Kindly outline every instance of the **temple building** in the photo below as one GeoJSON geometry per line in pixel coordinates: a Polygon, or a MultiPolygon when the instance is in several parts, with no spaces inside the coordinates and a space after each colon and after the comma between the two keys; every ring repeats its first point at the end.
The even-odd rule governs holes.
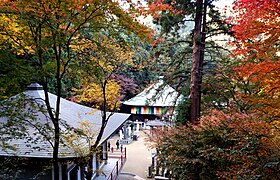
{"type": "Polygon", "coordinates": [[[182,97],[176,90],[169,85],[164,83],[163,76],[158,81],[153,84],[145,89],[140,93],[134,97],[122,103],[123,107],[127,113],[131,113],[131,120],[134,121],[139,120],[137,121],[145,122],[149,120],[161,119],[162,120],[171,121],[175,108],[178,102],[182,97]]]}

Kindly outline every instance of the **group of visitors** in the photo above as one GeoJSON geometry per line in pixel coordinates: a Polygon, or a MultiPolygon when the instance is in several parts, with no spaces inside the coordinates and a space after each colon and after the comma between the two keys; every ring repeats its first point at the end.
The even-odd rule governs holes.
{"type": "MultiPolygon", "coordinates": [[[[120,148],[121,153],[123,151],[123,147],[122,143],[121,146],[119,140],[117,140],[116,143],[116,149],[119,150],[120,148]]],[[[111,149],[113,153],[113,146],[112,148],[110,142],[108,142],[108,149],[110,150],[111,149]]]]}

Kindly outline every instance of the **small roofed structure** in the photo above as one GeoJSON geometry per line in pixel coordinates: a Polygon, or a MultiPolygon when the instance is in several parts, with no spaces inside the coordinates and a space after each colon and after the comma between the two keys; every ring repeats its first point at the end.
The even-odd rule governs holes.
{"type": "Polygon", "coordinates": [[[173,114],[174,108],[182,97],[176,90],[169,85],[164,83],[163,77],[159,77],[161,78],[156,82],[134,97],[122,103],[122,104],[127,107],[125,108],[131,110],[128,112],[132,114],[132,118],[134,121],[137,120],[143,121],[148,120],[153,120],[157,118],[162,118],[160,117],[165,116],[169,117],[173,114]]]}
{"type": "Polygon", "coordinates": [[[149,127],[150,131],[150,134],[156,134],[157,131],[158,133],[158,129],[162,129],[162,130],[167,127],[171,127],[170,126],[167,122],[161,121],[157,119],[155,120],[151,120],[145,123],[145,125],[149,127]]]}
{"type": "Polygon", "coordinates": [[[147,122],[146,125],[146,126],[155,127],[162,127],[167,126],[169,125],[165,122],[158,120],[151,120],[147,122]]]}
{"type": "MultiPolygon", "coordinates": [[[[0,145],[0,162],[5,157],[17,157],[26,158],[37,165],[28,165],[24,171],[26,172],[22,179],[27,179],[32,178],[35,172],[40,173],[39,166],[43,166],[45,161],[50,162],[53,156],[53,132],[51,119],[46,111],[45,96],[43,89],[39,84],[35,83],[28,86],[28,90],[7,100],[6,101],[23,98],[20,102],[22,107],[22,111],[15,109],[15,111],[26,113],[21,117],[24,124],[23,128],[26,132],[22,136],[18,136],[16,129],[14,133],[16,135],[8,138],[9,131],[5,138],[5,146],[0,145]],[[28,134],[30,136],[24,136],[28,134]]],[[[71,130],[76,130],[82,122],[88,122],[92,125],[90,127],[94,135],[90,138],[94,139],[99,133],[102,121],[101,116],[101,111],[75,103],[62,98],[60,98],[60,118],[61,138],[63,133],[71,133],[71,130]]],[[[65,141],[61,139],[59,150],[60,168],[62,179],[66,178],[67,179],[81,179],[81,167],[73,161],[80,155],[73,146],[70,145],[65,141]]],[[[110,117],[99,144],[100,148],[104,151],[99,155],[104,161],[108,158],[107,153],[107,140],[128,118],[131,114],[115,113],[110,116],[110,117]]],[[[49,99],[51,108],[56,109],[57,96],[47,92],[49,99]]],[[[93,168],[98,169],[104,162],[97,161],[97,157],[94,155],[92,156],[93,168]]],[[[6,126],[4,125],[12,119],[6,117],[0,117],[0,124],[1,128],[6,126]]],[[[42,177],[42,179],[52,179],[52,170],[48,170],[42,177]]],[[[1,111],[8,107],[1,106],[1,111]]],[[[15,124],[14,128],[17,128],[17,124],[15,124]]],[[[64,134],[67,136],[72,134],[64,134]]],[[[26,160],[24,164],[28,164],[26,160]]],[[[107,115],[111,114],[109,111],[107,115]]]]}

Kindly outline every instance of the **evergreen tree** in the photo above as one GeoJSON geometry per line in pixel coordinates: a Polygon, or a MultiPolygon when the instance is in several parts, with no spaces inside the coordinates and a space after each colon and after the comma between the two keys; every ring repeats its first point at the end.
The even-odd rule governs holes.
{"type": "Polygon", "coordinates": [[[154,45],[154,60],[159,63],[160,72],[166,76],[166,79],[170,81],[179,91],[185,87],[190,87],[190,105],[191,107],[189,112],[192,124],[194,123],[200,115],[201,94],[203,90],[203,74],[209,73],[211,69],[217,65],[223,54],[227,53],[221,45],[212,39],[213,36],[228,34],[229,25],[225,24],[224,19],[219,10],[215,6],[213,0],[195,1],[163,1],[163,4],[166,4],[172,7],[172,10],[166,10],[162,11],[156,16],[154,21],[158,26],[160,33],[158,36],[159,41],[154,45]]]}

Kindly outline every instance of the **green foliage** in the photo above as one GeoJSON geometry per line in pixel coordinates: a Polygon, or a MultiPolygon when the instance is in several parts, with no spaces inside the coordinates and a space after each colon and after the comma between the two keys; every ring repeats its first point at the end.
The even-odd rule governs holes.
{"type": "MultiPolygon", "coordinates": [[[[178,0],[174,1],[155,1],[171,5],[174,11],[161,11],[154,21],[158,26],[160,32],[153,47],[153,56],[154,64],[152,64],[154,70],[158,72],[159,74],[164,75],[169,82],[175,89],[181,93],[184,93],[184,89],[190,86],[190,80],[192,72],[191,73],[193,54],[194,19],[196,12],[196,5],[195,1],[185,1],[178,0]]],[[[221,43],[215,39],[215,36],[228,34],[230,26],[223,21],[225,18],[215,6],[212,1],[205,1],[204,7],[206,3],[207,8],[206,12],[201,14],[205,16],[206,22],[202,24],[206,26],[204,31],[204,27],[201,37],[197,38],[196,42],[198,39],[202,47],[200,54],[202,58],[197,59],[199,66],[198,72],[199,76],[197,84],[199,84],[197,89],[199,96],[194,99],[196,99],[205,104],[209,103],[209,98],[203,98],[204,78],[205,74],[211,76],[211,71],[218,66],[223,59],[223,56],[229,52],[225,49],[221,43]],[[205,42],[200,42],[205,40],[205,42]]],[[[205,111],[207,106],[201,108],[197,107],[198,111],[205,111]]],[[[187,103],[185,106],[185,112],[189,111],[187,103]]]]}
{"type": "MultiPolygon", "coordinates": [[[[45,142],[50,143],[49,146],[52,146],[53,130],[50,126],[49,121],[44,121],[37,119],[39,114],[47,117],[45,107],[41,104],[42,100],[36,100],[32,99],[24,94],[19,94],[8,99],[2,100],[0,102],[0,147],[2,152],[5,152],[11,156],[1,156],[0,173],[0,179],[21,179],[29,173],[24,171],[28,169],[30,159],[16,156],[18,154],[18,150],[23,150],[17,148],[22,148],[22,146],[14,143],[14,140],[19,140],[26,148],[25,154],[34,151],[40,151],[43,147],[36,145],[45,142]]],[[[39,176],[43,175],[45,170],[49,170],[49,167],[42,167],[42,169],[38,168],[34,168],[36,169],[34,176],[39,176]]]]}
{"type": "Polygon", "coordinates": [[[189,113],[190,102],[188,96],[189,98],[189,88],[185,88],[185,89],[182,94],[184,98],[179,103],[176,108],[176,125],[181,125],[186,123],[186,119],[188,119],[189,113]]]}
{"type": "MultiPolygon", "coordinates": [[[[153,62],[151,62],[151,45],[147,43],[143,42],[139,42],[139,40],[137,40],[135,36],[129,36],[126,41],[129,45],[134,51],[133,58],[132,57],[133,65],[129,64],[124,64],[123,68],[122,69],[115,72],[116,73],[116,77],[120,76],[125,78],[114,78],[117,79],[124,79],[128,78],[127,80],[129,79],[134,82],[136,86],[134,89],[133,84],[131,90],[128,89],[123,86],[122,85],[123,90],[128,91],[124,97],[124,99],[129,99],[136,95],[138,92],[147,87],[150,83],[152,81],[156,79],[158,75],[158,73],[154,71],[151,71],[153,64],[153,62]]],[[[126,82],[124,81],[120,81],[124,83],[126,82]]]]}
{"type": "Polygon", "coordinates": [[[11,96],[19,93],[23,91],[30,82],[32,75],[31,70],[32,68],[28,66],[28,62],[26,60],[19,56],[17,56],[13,53],[9,47],[1,46],[0,49],[0,85],[1,83],[0,92],[0,100],[3,99],[7,98],[11,96]]]}
{"type": "MultiPolygon", "coordinates": [[[[249,99],[246,98],[249,96],[259,96],[260,89],[256,88],[258,83],[253,83],[248,79],[243,79],[239,77],[237,73],[233,70],[236,65],[241,61],[236,58],[231,58],[225,55],[221,60],[217,66],[212,69],[206,74],[204,75],[202,87],[203,98],[202,103],[202,109],[206,110],[210,107],[222,110],[226,110],[227,107],[233,108],[237,111],[244,112],[248,112],[254,108],[255,108],[249,99]]],[[[206,113],[208,111],[203,111],[206,113]]]]}
{"type": "Polygon", "coordinates": [[[176,90],[180,91],[183,87],[188,86],[186,83],[190,81],[191,63],[191,59],[192,49],[190,44],[187,44],[191,41],[191,37],[187,35],[188,36],[182,37],[178,35],[166,34],[168,35],[162,35],[162,41],[155,46],[152,50],[153,55],[152,60],[153,63],[150,65],[152,70],[163,76],[167,79],[169,84],[173,84],[176,85],[176,90]]]}
{"type": "Polygon", "coordinates": [[[24,173],[24,169],[23,171],[22,167],[24,164],[22,163],[24,158],[10,157],[3,157],[5,158],[1,158],[0,161],[4,163],[1,163],[0,166],[0,178],[3,180],[17,179],[20,178],[21,174],[24,173]]]}
{"type": "MultiPolygon", "coordinates": [[[[195,10],[195,2],[189,1],[175,0],[177,1],[164,1],[162,2],[173,6],[173,12],[169,11],[163,11],[158,18],[155,18],[155,22],[159,27],[160,32],[159,39],[155,45],[156,47],[161,46],[161,44],[167,42],[165,47],[170,47],[170,45],[175,46],[188,46],[191,50],[193,43],[193,34],[195,10]]],[[[222,47],[209,37],[215,36],[219,34],[228,34],[228,29],[229,31],[230,26],[223,21],[225,18],[215,6],[212,1],[207,1],[207,30],[206,39],[207,39],[206,43],[206,47],[207,51],[205,51],[207,55],[211,58],[213,54],[219,53],[219,48],[222,47]]],[[[176,51],[176,48],[172,51],[176,51]]],[[[188,57],[191,58],[191,56],[188,57]]]]}
{"type": "MultiPolygon", "coordinates": [[[[148,66],[143,66],[145,67],[139,68],[137,69],[128,67],[126,68],[120,73],[119,74],[123,75],[131,79],[137,84],[138,88],[139,89],[141,90],[147,87],[150,83],[152,81],[156,79],[156,73],[150,70],[148,66]]],[[[130,98],[134,96],[136,93],[132,94],[130,94],[130,98]]]]}
{"type": "Polygon", "coordinates": [[[44,121],[37,119],[37,116],[42,114],[46,115],[46,110],[41,100],[36,100],[32,99],[24,94],[21,94],[5,100],[0,101],[0,115],[1,119],[0,126],[0,133],[1,135],[0,140],[1,144],[5,145],[4,149],[8,150],[12,150],[16,152],[16,148],[9,144],[9,141],[15,139],[21,139],[25,140],[26,145],[32,144],[36,144],[39,142],[47,140],[49,141],[50,145],[53,145],[51,140],[53,135],[53,130],[50,126],[49,121],[44,121]]]}
{"type": "MultiPolygon", "coordinates": [[[[61,96],[62,98],[71,99],[75,93],[73,89],[74,88],[80,88],[80,78],[79,76],[69,75],[70,76],[66,76],[63,80],[62,78],[61,87],[61,96]]],[[[56,92],[56,83],[54,75],[50,75],[52,76],[49,78],[48,79],[48,92],[55,94],[56,92]]]]}

